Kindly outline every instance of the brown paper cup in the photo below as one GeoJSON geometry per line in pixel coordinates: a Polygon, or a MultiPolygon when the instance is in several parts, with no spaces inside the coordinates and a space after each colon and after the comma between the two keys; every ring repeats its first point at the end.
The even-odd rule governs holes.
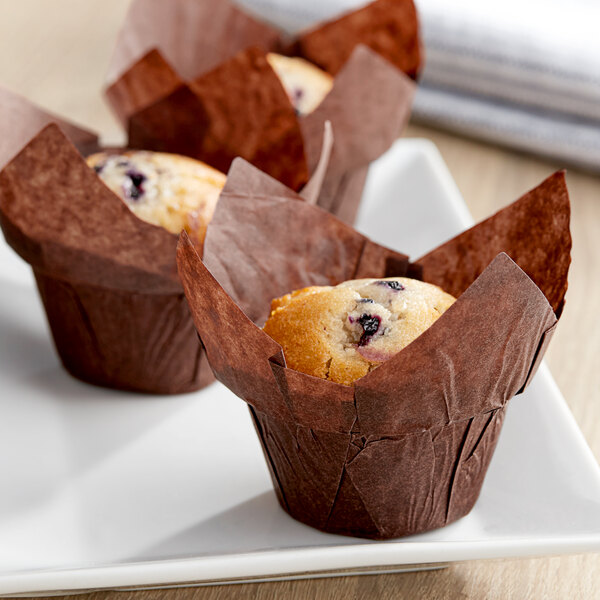
{"type": "Polygon", "coordinates": [[[308,36],[321,32],[311,60],[330,55],[346,32],[349,36],[335,70],[333,89],[313,114],[298,118],[278,78],[266,60],[265,53],[279,45],[279,32],[259,22],[225,0],[175,0],[166,4],[153,0],[135,0],[119,37],[109,73],[107,99],[128,131],[129,146],[186,154],[227,172],[234,158],[242,157],[294,190],[300,190],[314,171],[320,152],[324,122],[331,121],[336,138],[331,163],[317,204],[348,222],[354,221],[369,163],[383,153],[399,135],[407,122],[415,87],[405,72],[414,77],[421,63],[417,19],[412,0],[378,0],[366,8],[323,26],[308,36]]]}
{"type": "Polygon", "coordinates": [[[251,408],[252,417],[262,445],[279,502],[288,513],[301,522],[326,532],[372,539],[387,539],[419,533],[444,526],[468,514],[476,502],[501,429],[505,411],[503,407],[488,414],[417,433],[398,435],[365,437],[360,431],[351,434],[321,431],[272,417],[251,408]]]}
{"type": "Polygon", "coordinates": [[[176,235],[139,220],[102,182],[56,124],[49,124],[0,172],[0,223],[7,241],[33,268],[56,348],[65,368],[74,376],[89,383],[120,389],[165,394],[187,392],[201,388],[213,380],[195,330],[175,267],[176,235]]]}
{"type": "Polygon", "coordinates": [[[293,194],[274,187],[270,180],[239,160],[234,165],[205,242],[204,264],[185,235],[180,236],[177,265],[194,320],[215,376],[249,404],[281,506],[294,518],[324,531],[380,540],[417,533],[448,524],[468,513],[476,501],[501,428],[507,402],[528,385],[553,334],[564,299],[571,244],[569,229],[569,201],[563,174],[558,173],[502,211],[412,263],[404,256],[379,246],[317,207],[298,203],[293,194]],[[334,284],[357,277],[385,277],[404,274],[435,283],[457,281],[448,291],[459,296],[454,305],[414,342],[350,387],[287,369],[281,347],[259,328],[268,316],[270,300],[292,290],[311,285],[334,284]],[[234,230],[241,251],[224,255],[221,250],[234,230]],[[252,290],[242,284],[243,277],[253,277],[252,290]],[[528,227],[527,238],[518,234],[528,227]],[[454,266],[450,275],[443,265],[454,266]]]}
{"type": "Polygon", "coordinates": [[[65,368],[71,375],[85,382],[105,387],[157,394],[171,394],[188,392],[202,388],[212,382],[214,378],[198,341],[184,294],[146,294],[73,283],[35,272],[37,285],[47,316],[56,349],[65,368]]]}

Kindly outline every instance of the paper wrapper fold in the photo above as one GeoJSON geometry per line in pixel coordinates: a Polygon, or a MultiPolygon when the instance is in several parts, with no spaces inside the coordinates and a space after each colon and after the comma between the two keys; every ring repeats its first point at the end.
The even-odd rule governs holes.
{"type": "Polygon", "coordinates": [[[111,85],[130,68],[132,64],[153,49],[157,49],[171,63],[175,66],[183,78],[191,79],[216,67],[239,52],[253,46],[269,51],[275,49],[279,44],[280,34],[278,30],[252,17],[228,0],[133,0],[118,36],[106,79],[111,85]]]}
{"type": "Polygon", "coordinates": [[[23,148],[25,144],[45,126],[52,122],[59,124],[63,132],[82,153],[94,151],[98,144],[98,138],[96,134],[74,125],[44,111],[21,96],[13,93],[6,89],[0,87],[0,169],[23,148]]]}
{"type": "Polygon", "coordinates": [[[223,194],[205,241],[204,264],[185,235],[180,236],[177,265],[194,320],[215,376],[249,404],[280,503],[294,518],[325,531],[378,539],[403,536],[442,526],[467,514],[476,501],[501,428],[507,402],[528,384],[558,320],[552,306],[562,306],[570,251],[568,227],[569,202],[563,174],[556,174],[511,206],[428,254],[421,262],[409,263],[407,257],[375,244],[334,217],[275,189],[260,173],[240,161],[223,194]],[[350,387],[313,377],[287,368],[280,346],[259,328],[267,317],[271,298],[309,285],[334,284],[355,277],[381,277],[410,274],[431,281],[446,275],[431,268],[444,254],[462,288],[456,303],[413,343],[350,387]],[[520,242],[507,217],[514,211],[530,216],[528,245],[520,242]],[[221,252],[234,229],[239,253],[225,255],[221,252]],[[558,270],[539,268],[539,253],[554,257],[558,270]],[[541,219],[545,205],[556,212],[557,218],[541,219]],[[461,243],[460,239],[478,239],[477,244],[461,243]],[[246,174],[249,194],[241,185],[246,174]],[[250,293],[245,278],[255,282],[250,293]]]}
{"type": "Polygon", "coordinates": [[[390,63],[364,45],[357,45],[337,75],[332,90],[314,111],[300,119],[309,171],[313,172],[321,150],[321,134],[324,122],[331,121],[335,140],[329,167],[318,201],[319,206],[346,222],[352,224],[357,214],[369,164],[384,153],[401,134],[409,119],[415,88],[414,83],[402,74],[390,63]]]}
{"type": "Polygon", "coordinates": [[[364,44],[385,58],[412,78],[417,78],[423,64],[417,13],[412,0],[376,0],[362,8],[349,13],[335,20],[320,25],[299,35],[289,53],[301,56],[333,75],[337,74],[348,59],[357,44],[364,44]]]}
{"type": "MultiPolygon", "coordinates": [[[[357,30],[343,19],[332,30],[332,41],[344,30],[352,31],[352,43],[345,45],[345,56],[336,72],[333,88],[320,106],[310,115],[298,118],[277,76],[266,61],[265,52],[276,48],[279,34],[224,0],[176,0],[168,3],[157,0],[135,0],[117,42],[108,80],[107,98],[128,131],[128,146],[186,154],[227,172],[235,156],[243,158],[295,190],[301,189],[315,169],[321,149],[324,121],[332,122],[336,140],[330,165],[318,201],[319,205],[348,222],[353,222],[364,184],[368,164],[386,150],[399,135],[407,122],[414,92],[414,84],[398,66],[398,60],[389,62],[389,55],[404,52],[403,42],[385,30],[381,17],[386,13],[377,7],[385,0],[378,0],[360,20],[373,21],[373,27],[357,30]],[[386,39],[389,43],[374,43],[373,30],[379,31],[378,39],[386,39]]],[[[391,3],[413,16],[406,21],[412,41],[418,29],[412,1],[395,0],[391,3]]],[[[391,22],[396,23],[399,12],[396,7],[390,13],[391,22]]],[[[412,51],[411,64],[418,60],[412,51]]]]}
{"type": "Polygon", "coordinates": [[[561,313],[567,286],[567,275],[570,263],[571,239],[569,229],[570,207],[564,172],[557,172],[521,198],[474,228],[468,230],[432,251],[417,261],[422,270],[422,278],[441,287],[453,295],[458,296],[466,290],[472,280],[479,275],[496,254],[506,248],[510,248],[510,256],[523,268],[543,292],[557,314],[561,313]]]}
{"type": "Polygon", "coordinates": [[[237,54],[205,74],[190,81],[184,81],[155,49],[144,56],[119,80],[107,90],[108,97],[127,124],[130,147],[184,154],[203,161],[225,173],[236,156],[246,159],[292,188],[298,189],[308,181],[308,173],[300,124],[284,89],[275,73],[268,63],[264,52],[257,48],[250,48],[237,54]]]}
{"type": "Polygon", "coordinates": [[[178,393],[198,389],[211,381],[212,377],[195,331],[177,274],[175,260],[177,237],[163,229],[141,221],[102,182],[56,124],[49,124],[0,172],[0,221],[7,243],[32,266],[58,352],[66,369],[77,378],[96,384],[116,388],[154,393],[178,393]]]}

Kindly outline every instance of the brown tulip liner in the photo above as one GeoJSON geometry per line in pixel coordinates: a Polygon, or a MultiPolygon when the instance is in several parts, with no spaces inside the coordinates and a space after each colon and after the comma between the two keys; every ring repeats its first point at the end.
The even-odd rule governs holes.
{"type": "Polygon", "coordinates": [[[415,77],[421,62],[418,39],[418,23],[412,0],[378,0],[364,9],[323,26],[323,34],[310,60],[329,55],[345,31],[351,33],[352,44],[344,44],[344,58],[336,65],[333,89],[313,113],[298,118],[281,82],[266,60],[266,53],[281,47],[280,32],[244,13],[227,0],[134,0],[118,39],[108,77],[107,99],[128,131],[128,146],[189,155],[226,172],[234,158],[240,156],[296,191],[306,183],[319,159],[324,122],[331,121],[336,141],[318,204],[346,221],[354,222],[369,163],[383,153],[400,134],[408,119],[415,86],[401,69],[415,77]],[[360,27],[350,18],[354,14],[359,15],[360,27]],[[394,4],[395,10],[381,9],[394,4]]]}
{"type": "Polygon", "coordinates": [[[563,304],[570,258],[569,201],[563,174],[558,172],[516,202],[411,264],[406,257],[377,245],[319,208],[295,202],[295,195],[242,161],[235,161],[205,241],[204,265],[185,233],[179,239],[178,268],[193,316],[215,376],[249,404],[281,506],[293,517],[323,531],[376,539],[399,537],[441,527],[467,514],[475,504],[500,431],[508,400],[526,388],[542,358],[563,304]],[[331,284],[358,277],[383,277],[407,274],[440,285],[458,297],[457,302],[414,342],[350,387],[287,369],[281,347],[260,329],[268,314],[271,299],[304,286],[331,284]],[[231,249],[230,236],[235,235],[237,250],[231,249]]]}
{"type": "Polygon", "coordinates": [[[0,169],[44,127],[53,122],[58,123],[65,134],[82,153],[93,152],[98,146],[98,136],[95,134],[61,119],[44,111],[23,97],[0,87],[0,169]]]}
{"type": "MultiPolygon", "coordinates": [[[[138,219],[116,195],[106,187],[66,136],[57,123],[46,125],[0,172],[0,223],[8,244],[32,266],[59,356],[65,368],[74,376],[87,382],[108,387],[155,393],[178,393],[197,389],[211,382],[213,378],[198,340],[176,271],[175,258],[177,236],[138,219]]],[[[13,121],[16,131],[45,121],[43,113],[23,104],[19,113],[26,122],[13,121]]],[[[16,101],[1,92],[1,115],[16,101]]],[[[13,154],[24,140],[20,134],[13,138],[10,146],[13,154]]],[[[9,138],[14,131],[9,129],[2,132],[9,138]]],[[[46,114],[47,123],[53,119],[46,114]]]]}

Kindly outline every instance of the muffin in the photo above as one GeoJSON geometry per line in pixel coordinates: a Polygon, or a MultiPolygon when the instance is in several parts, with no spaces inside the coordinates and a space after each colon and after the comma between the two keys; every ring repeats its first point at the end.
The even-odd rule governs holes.
{"type": "MultiPolygon", "coordinates": [[[[204,352],[198,339],[177,273],[175,258],[177,236],[163,227],[152,225],[137,217],[120,196],[107,186],[57,124],[51,123],[44,128],[0,171],[0,225],[8,243],[32,268],[57,353],[65,369],[73,376],[88,383],[116,389],[157,394],[185,393],[200,389],[214,380],[204,352]]],[[[132,202],[154,189],[154,200],[162,188],[155,182],[156,172],[148,171],[146,163],[127,157],[113,157],[103,154],[89,161],[105,170],[132,202]],[[119,169],[129,169],[128,183],[119,182],[119,169]],[[115,161],[127,162],[128,166],[108,166],[115,161]]],[[[22,122],[17,114],[5,131],[7,138],[22,130],[29,117],[26,113],[22,122]]]]}
{"type": "Polygon", "coordinates": [[[557,325],[564,301],[570,257],[569,201],[563,173],[557,173],[507,208],[415,260],[376,244],[333,217],[293,196],[283,199],[266,176],[261,181],[249,166],[243,171],[238,163],[207,232],[202,260],[185,234],[180,237],[178,252],[179,273],[198,333],[216,378],[248,404],[280,505],[295,519],[326,532],[376,539],[387,539],[429,531],[453,522],[469,513],[477,500],[500,433],[508,402],[531,382],[557,325]],[[414,291],[405,275],[432,284],[455,296],[455,301],[435,287],[426,292],[414,281],[415,313],[404,320],[409,324],[453,305],[408,345],[348,386],[330,379],[342,342],[347,342],[351,356],[374,349],[391,353],[384,341],[397,335],[387,324],[401,311],[393,305],[414,291]],[[321,376],[312,376],[293,364],[293,352],[321,359],[321,376]],[[233,231],[239,252],[226,253],[233,231]],[[327,341],[323,327],[333,327],[333,341],[327,341]],[[254,274],[251,290],[242,285],[250,273],[254,274]],[[250,174],[255,174],[251,189],[243,191],[250,174]],[[283,338],[274,339],[278,318],[283,338]],[[315,288],[310,286],[328,286],[355,279],[338,287],[315,288]],[[300,292],[278,298],[295,288],[300,292]],[[272,318],[268,309],[274,297],[272,318]]]}
{"type": "Polygon", "coordinates": [[[268,53],[267,60],[279,78],[289,97],[292,104],[298,115],[302,116],[313,112],[333,87],[333,77],[304,59],[296,57],[289,57],[274,53],[268,53]]]}
{"type": "Polygon", "coordinates": [[[349,385],[384,362],[409,344],[436,321],[454,302],[455,298],[434,285],[409,278],[393,277],[394,278],[349,280],[334,287],[320,286],[304,288],[274,300],[270,316],[263,330],[282,346],[288,367],[293,369],[342,384],[349,385]]]}
{"type": "Polygon", "coordinates": [[[219,171],[199,161],[179,155],[146,151],[129,151],[120,153],[99,152],[88,157],[87,162],[114,193],[119,196],[137,217],[149,223],[162,227],[171,233],[179,234],[183,229],[190,233],[202,244],[205,234],[206,228],[212,217],[221,191],[226,181],[226,176],[219,171]]]}

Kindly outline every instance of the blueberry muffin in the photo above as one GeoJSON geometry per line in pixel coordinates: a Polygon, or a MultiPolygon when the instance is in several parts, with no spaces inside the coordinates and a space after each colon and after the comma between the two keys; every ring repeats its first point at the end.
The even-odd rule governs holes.
{"type": "Polygon", "coordinates": [[[213,215],[217,201],[226,179],[225,175],[202,162],[186,157],[173,154],[145,151],[129,151],[117,154],[102,152],[87,157],[88,165],[93,168],[107,186],[124,201],[136,216],[147,222],[164,228],[177,235],[184,229],[198,240],[203,242],[207,226],[213,215]]]}
{"type": "Polygon", "coordinates": [[[263,330],[282,346],[288,367],[314,376],[349,385],[372,370],[408,345],[436,321],[454,302],[455,298],[434,285],[408,278],[397,278],[351,280],[334,287],[320,286],[302,289],[273,300],[270,315],[263,330]]]}
{"type": "Polygon", "coordinates": [[[269,52],[267,59],[281,81],[298,115],[305,115],[314,111],[333,87],[333,79],[329,74],[302,58],[289,57],[269,52]]]}

